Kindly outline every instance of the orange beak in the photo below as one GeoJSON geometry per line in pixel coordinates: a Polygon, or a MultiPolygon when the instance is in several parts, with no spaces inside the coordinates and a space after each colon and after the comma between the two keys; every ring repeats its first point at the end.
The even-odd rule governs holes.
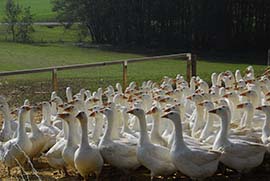
{"type": "Polygon", "coordinates": [[[95,117],[96,116],[96,112],[95,111],[91,113],[90,116],[91,117],[95,117]]]}
{"type": "Polygon", "coordinates": [[[162,115],[161,118],[168,118],[168,114],[164,114],[166,115],[162,115]]]}
{"type": "Polygon", "coordinates": [[[247,94],[247,92],[244,92],[239,95],[243,96],[246,96],[247,94]]]}
{"type": "Polygon", "coordinates": [[[68,112],[72,112],[70,111],[75,107],[73,106],[69,106],[65,108],[64,111],[68,112]]]}
{"type": "Polygon", "coordinates": [[[185,98],[187,99],[192,100],[192,96],[188,96],[188,97],[185,98]]]}
{"type": "Polygon", "coordinates": [[[164,99],[160,99],[159,102],[165,103],[166,102],[166,98],[162,98],[164,99]]]}
{"type": "Polygon", "coordinates": [[[73,101],[68,102],[68,104],[74,104],[75,102],[75,100],[71,100],[73,101]]]}
{"type": "Polygon", "coordinates": [[[244,107],[244,104],[239,104],[238,106],[237,104],[237,109],[240,109],[244,107]]]}
{"type": "Polygon", "coordinates": [[[127,113],[133,114],[134,112],[133,108],[132,110],[127,111],[127,113]]]}
{"type": "Polygon", "coordinates": [[[152,109],[147,112],[145,113],[148,115],[149,115],[153,113],[152,109]]]}
{"type": "Polygon", "coordinates": [[[31,110],[31,107],[27,106],[24,106],[27,111],[31,110]]]}
{"type": "Polygon", "coordinates": [[[202,106],[203,106],[203,104],[205,103],[201,102],[197,105],[202,106]]]}
{"type": "Polygon", "coordinates": [[[228,98],[228,94],[226,94],[222,97],[227,98],[228,98]]]}
{"type": "Polygon", "coordinates": [[[210,113],[216,113],[216,109],[208,111],[210,113]]]}
{"type": "Polygon", "coordinates": [[[252,80],[247,80],[246,83],[252,83],[252,80]]]}
{"type": "Polygon", "coordinates": [[[269,92],[265,95],[268,96],[270,95],[270,92],[269,92]]]}
{"type": "Polygon", "coordinates": [[[255,109],[257,110],[262,110],[262,106],[260,106],[255,109]]]}
{"type": "Polygon", "coordinates": [[[59,117],[63,119],[67,117],[69,114],[70,113],[62,113],[57,115],[59,116],[59,117]]]}

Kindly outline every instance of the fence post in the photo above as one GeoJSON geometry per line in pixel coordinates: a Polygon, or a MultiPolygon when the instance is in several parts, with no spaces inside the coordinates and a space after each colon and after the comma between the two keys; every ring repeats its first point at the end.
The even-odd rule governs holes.
{"type": "Polygon", "coordinates": [[[196,76],[197,74],[196,69],[197,71],[196,65],[197,67],[197,56],[194,54],[192,54],[191,59],[191,63],[192,69],[191,67],[192,76],[196,76]]]}
{"type": "Polygon", "coordinates": [[[127,61],[123,61],[123,90],[125,90],[127,86],[127,61]]]}
{"type": "Polygon", "coordinates": [[[187,81],[190,82],[191,76],[191,61],[192,57],[190,53],[188,54],[187,55],[187,62],[186,73],[187,81]]]}
{"type": "Polygon", "coordinates": [[[268,57],[267,66],[270,66],[270,49],[268,49],[268,57]]]}
{"type": "Polygon", "coordinates": [[[57,73],[57,69],[55,67],[52,71],[52,85],[53,91],[57,91],[58,89],[57,73]]]}

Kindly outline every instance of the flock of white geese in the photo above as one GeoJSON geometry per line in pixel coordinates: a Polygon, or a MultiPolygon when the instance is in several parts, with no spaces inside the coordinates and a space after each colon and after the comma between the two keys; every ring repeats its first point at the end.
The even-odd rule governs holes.
{"type": "Polygon", "coordinates": [[[227,167],[235,170],[240,173],[245,173],[258,166],[262,163],[266,152],[270,149],[270,89],[270,81],[266,75],[255,77],[253,67],[248,66],[243,77],[238,69],[234,74],[230,71],[211,74],[211,86],[199,77],[192,77],[190,82],[185,81],[182,75],[178,75],[174,78],[164,77],[161,83],[146,81],[139,86],[133,81],[124,91],[118,82],[115,88],[109,85],[104,91],[100,88],[92,94],[89,90],[81,89],[79,93],[73,95],[70,87],[66,87],[66,98],[62,99],[53,91],[50,100],[31,105],[27,99],[23,106],[11,112],[5,97],[0,97],[0,110],[3,116],[3,125],[0,134],[0,160],[8,170],[19,165],[23,168],[31,159],[43,156],[47,157],[48,162],[51,167],[64,171],[72,169],[86,179],[93,173],[98,178],[105,163],[126,173],[132,172],[142,165],[150,171],[152,179],[156,176],[168,176],[178,171],[183,174],[193,179],[200,179],[212,176],[216,171],[219,163],[223,163],[227,167]],[[37,124],[37,115],[41,110],[42,116],[41,122],[37,124]]]}

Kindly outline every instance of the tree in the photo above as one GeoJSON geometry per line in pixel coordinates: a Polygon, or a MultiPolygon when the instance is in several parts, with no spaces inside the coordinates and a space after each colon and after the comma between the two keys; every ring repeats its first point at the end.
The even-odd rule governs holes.
{"type": "Polygon", "coordinates": [[[6,22],[8,26],[7,31],[9,33],[11,33],[13,42],[14,41],[23,42],[30,42],[31,38],[30,33],[34,32],[33,21],[33,15],[30,10],[30,7],[22,8],[19,4],[14,2],[14,0],[7,0],[6,5],[5,18],[5,22],[6,22]]]}
{"type": "Polygon", "coordinates": [[[14,1],[15,0],[7,0],[6,6],[5,9],[6,10],[5,13],[6,16],[4,20],[8,25],[8,30],[7,28],[8,33],[11,32],[12,36],[12,40],[15,41],[16,37],[16,24],[18,23],[20,12],[21,14],[21,9],[18,3],[16,5],[14,1]]]}
{"type": "Polygon", "coordinates": [[[22,42],[29,42],[31,41],[31,37],[30,35],[33,31],[34,33],[33,22],[33,16],[30,11],[30,7],[25,7],[27,8],[24,8],[20,17],[18,27],[16,36],[17,40],[17,41],[22,42]]]}

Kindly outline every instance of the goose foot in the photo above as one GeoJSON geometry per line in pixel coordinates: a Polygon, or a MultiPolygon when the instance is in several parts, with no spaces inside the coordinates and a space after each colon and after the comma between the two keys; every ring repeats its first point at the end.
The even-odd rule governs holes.
{"type": "Polygon", "coordinates": [[[65,175],[63,176],[69,176],[69,173],[68,173],[66,168],[65,167],[62,169],[62,173],[65,175]]]}
{"type": "Polygon", "coordinates": [[[7,176],[10,177],[11,175],[10,169],[11,168],[7,167],[7,176]]]}

